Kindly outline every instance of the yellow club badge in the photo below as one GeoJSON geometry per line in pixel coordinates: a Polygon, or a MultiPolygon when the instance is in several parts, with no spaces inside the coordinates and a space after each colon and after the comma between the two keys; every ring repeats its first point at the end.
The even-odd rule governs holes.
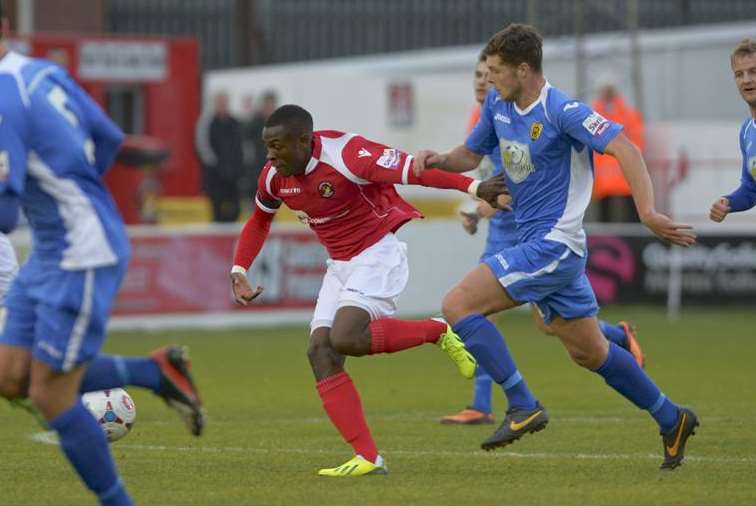
{"type": "Polygon", "coordinates": [[[536,141],[540,136],[543,130],[543,124],[539,122],[535,121],[537,122],[532,123],[530,130],[530,137],[532,141],[536,141]]]}
{"type": "Polygon", "coordinates": [[[756,156],[754,156],[749,159],[749,165],[750,173],[754,179],[755,181],[756,179],[756,156]]]}

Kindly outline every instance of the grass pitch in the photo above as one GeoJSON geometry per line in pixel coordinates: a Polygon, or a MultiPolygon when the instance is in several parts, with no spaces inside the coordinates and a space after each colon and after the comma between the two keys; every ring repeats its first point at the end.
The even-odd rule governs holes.
{"type": "MultiPolygon", "coordinates": [[[[506,315],[499,321],[523,375],[551,414],[548,430],[527,436],[504,451],[485,453],[478,445],[496,426],[460,427],[439,425],[438,419],[470,402],[472,383],[458,377],[453,366],[440,350],[427,346],[397,354],[349,360],[348,369],[358,387],[374,435],[387,461],[390,475],[344,480],[318,478],[316,469],[338,465],[352,455],[322,412],[305,356],[307,339],[305,326],[273,330],[115,334],[108,341],[107,352],[140,355],[164,343],[177,342],[191,346],[195,373],[210,415],[206,435],[198,440],[188,435],[176,416],[152,395],[130,387],[137,406],[137,422],[131,434],[111,447],[127,486],[139,505],[444,505],[482,504],[591,505],[705,505],[756,504],[756,315],[752,310],[700,309],[686,311],[679,322],[667,322],[661,310],[635,307],[608,309],[602,315],[609,320],[627,318],[636,323],[648,360],[647,370],[673,400],[695,407],[702,425],[690,441],[684,466],[671,473],[657,470],[662,458],[661,441],[654,422],[604,385],[600,378],[573,365],[555,339],[539,335],[524,311],[506,315]]],[[[33,439],[39,430],[29,416],[0,402],[0,505],[96,505],[56,447],[33,439]]],[[[494,391],[497,422],[505,409],[503,393],[494,391]]]]}

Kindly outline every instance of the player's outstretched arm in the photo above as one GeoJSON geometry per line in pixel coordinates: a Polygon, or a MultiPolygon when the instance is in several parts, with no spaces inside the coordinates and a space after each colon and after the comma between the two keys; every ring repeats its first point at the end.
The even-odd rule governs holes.
{"type": "Polygon", "coordinates": [[[413,171],[416,176],[420,176],[425,169],[430,168],[434,168],[450,172],[466,172],[475,169],[480,163],[483,156],[469,150],[464,145],[460,145],[445,153],[439,153],[429,150],[421,150],[415,155],[414,162],[413,171]]]}
{"type": "Polygon", "coordinates": [[[467,193],[484,201],[496,208],[511,210],[508,205],[511,200],[510,194],[503,177],[499,176],[482,181],[477,180],[461,174],[450,173],[435,169],[429,169],[422,172],[420,176],[416,176],[412,170],[408,171],[406,179],[402,183],[411,184],[441,189],[453,189],[467,193]]]}
{"type": "Polygon", "coordinates": [[[657,212],[654,207],[654,197],[652,184],[644,161],[639,150],[625,135],[620,133],[608,143],[604,151],[616,158],[624,175],[630,186],[638,214],[642,222],[657,236],[674,244],[687,247],[695,242],[695,234],[691,225],[674,223],[669,217],[657,212]]]}

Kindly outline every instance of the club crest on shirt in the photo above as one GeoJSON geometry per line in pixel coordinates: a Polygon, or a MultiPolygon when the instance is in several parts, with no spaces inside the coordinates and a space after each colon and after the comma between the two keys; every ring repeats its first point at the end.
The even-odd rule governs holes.
{"type": "Polygon", "coordinates": [[[504,167],[509,177],[513,183],[520,183],[526,179],[529,175],[535,171],[535,168],[531,161],[530,153],[528,145],[502,138],[500,141],[500,148],[504,167]]]}
{"type": "Polygon", "coordinates": [[[756,180],[756,156],[754,156],[749,159],[748,165],[751,176],[756,180]]]}
{"type": "Polygon", "coordinates": [[[531,141],[536,141],[540,136],[542,132],[544,127],[542,123],[535,121],[531,126],[530,131],[530,135],[531,141]]]}
{"type": "Polygon", "coordinates": [[[329,181],[323,181],[318,185],[318,190],[321,196],[321,197],[328,198],[332,197],[335,193],[335,188],[333,184],[329,181]]]}

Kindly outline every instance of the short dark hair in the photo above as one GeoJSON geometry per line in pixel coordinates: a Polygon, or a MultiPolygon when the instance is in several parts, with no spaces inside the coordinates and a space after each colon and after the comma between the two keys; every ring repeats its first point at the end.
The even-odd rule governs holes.
{"type": "Polygon", "coordinates": [[[731,62],[734,62],[734,58],[744,57],[756,53],[756,41],[750,38],[746,38],[739,42],[736,46],[731,53],[731,62]]]}
{"type": "Polygon", "coordinates": [[[540,72],[542,68],[542,47],[543,39],[534,27],[530,25],[513,23],[509,25],[492,36],[483,50],[484,56],[498,56],[504,63],[515,66],[526,63],[535,71],[540,72]]]}
{"type": "Polygon", "coordinates": [[[288,104],[279,107],[269,116],[265,122],[265,127],[283,126],[287,131],[299,134],[313,132],[313,119],[310,113],[299,105],[288,104]]]}

